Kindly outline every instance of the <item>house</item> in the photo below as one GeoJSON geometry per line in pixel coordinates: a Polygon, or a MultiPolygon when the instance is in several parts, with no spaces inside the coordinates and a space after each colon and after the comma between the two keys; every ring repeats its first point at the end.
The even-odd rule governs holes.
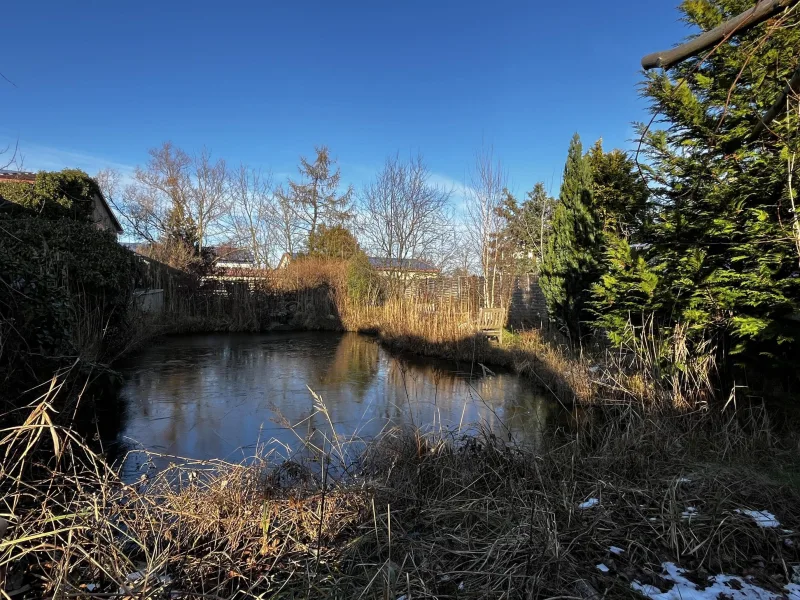
{"type": "Polygon", "coordinates": [[[402,259],[378,257],[368,257],[370,264],[380,275],[396,277],[403,279],[409,279],[435,277],[440,274],[440,269],[425,261],[418,259],[402,259]]]}
{"type": "Polygon", "coordinates": [[[290,263],[300,257],[300,253],[295,252],[295,253],[284,252],[280,259],[276,269],[284,269],[288,267],[290,263]]]}
{"type": "Polygon", "coordinates": [[[212,246],[208,248],[212,255],[215,267],[221,268],[240,269],[256,269],[255,259],[251,250],[233,247],[231,246],[221,245],[219,246],[212,246]]]}
{"type": "MultiPolygon", "coordinates": [[[[112,211],[106,199],[99,188],[93,199],[92,220],[98,228],[110,231],[118,236],[124,232],[118,220],[112,211]]],[[[30,172],[7,170],[0,170],[0,183],[26,183],[32,185],[36,182],[36,173],[30,172]]]]}

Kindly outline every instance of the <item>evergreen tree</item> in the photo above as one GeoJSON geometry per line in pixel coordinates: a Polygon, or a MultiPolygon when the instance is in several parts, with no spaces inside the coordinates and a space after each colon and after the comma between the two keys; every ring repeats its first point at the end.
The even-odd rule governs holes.
{"type": "Polygon", "coordinates": [[[630,342],[633,335],[655,311],[659,308],[655,294],[659,279],[657,273],[650,268],[642,254],[632,249],[627,239],[612,233],[605,236],[605,245],[603,271],[598,281],[593,287],[594,297],[591,302],[591,310],[595,315],[594,326],[605,331],[612,343],[619,345],[630,342]]]}
{"type": "Polygon", "coordinates": [[[605,234],[611,234],[637,242],[642,238],[642,234],[647,222],[647,203],[649,196],[648,186],[639,173],[635,163],[626,153],[619,149],[603,152],[602,140],[598,140],[587,154],[587,158],[591,167],[593,180],[593,205],[605,234]]]}
{"type": "Polygon", "coordinates": [[[649,314],[643,308],[653,309],[653,296],[658,277],[648,266],[641,253],[631,246],[630,242],[641,242],[646,239],[649,224],[648,209],[649,188],[641,176],[634,161],[624,152],[617,149],[607,152],[603,151],[602,140],[598,140],[587,154],[593,177],[593,206],[601,223],[604,249],[601,261],[602,274],[592,290],[591,310],[595,316],[594,325],[607,333],[612,342],[619,344],[630,341],[633,331],[643,324],[649,314]]]}
{"type": "Polygon", "coordinates": [[[313,162],[302,156],[298,171],[303,179],[299,182],[288,180],[289,193],[285,194],[282,190],[278,191],[280,201],[293,207],[296,214],[310,236],[315,234],[319,225],[340,225],[348,221],[352,216],[352,188],[348,187],[344,192],[340,194],[341,171],[335,167],[337,161],[331,157],[329,149],[325,146],[315,148],[316,156],[313,162]]]}
{"type": "Polygon", "coordinates": [[[10,201],[32,210],[39,216],[52,219],[67,218],[87,221],[91,220],[94,203],[94,197],[100,194],[97,183],[84,172],[76,169],[65,169],[58,172],[38,171],[34,183],[22,182],[0,182],[0,196],[10,201]]]}
{"type": "Polygon", "coordinates": [[[506,190],[504,199],[497,212],[504,220],[504,228],[502,234],[507,246],[514,251],[516,272],[531,273],[539,270],[551,229],[550,227],[556,200],[548,194],[543,183],[538,181],[532,191],[527,192],[527,198],[520,204],[514,196],[506,190]]]}
{"type": "Polygon", "coordinates": [[[309,234],[308,241],[308,252],[309,256],[316,256],[328,258],[349,259],[355,255],[360,250],[358,242],[350,231],[345,227],[340,225],[330,226],[320,224],[314,233],[309,234]]]}
{"type": "MultiPolygon", "coordinates": [[[[597,309],[602,324],[617,330],[634,310],[654,313],[666,335],[678,328],[687,334],[688,351],[695,352],[713,342],[722,372],[730,374],[733,361],[754,368],[795,360],[800,334],[800,272],[798,268],[797,221],[794,204],[800,148],[798,98],[788,98],[788,108],[753,140],[757,120],[773,105],[798,65],[797,50],[800,46],[800,18],[795,13],[780,27],[764,23],[715,48],[712,53],[689,59],[668,72],[649,73],[643,89],[654,114],[661,116],[661,128],[640,127],[645,169],[650,175],[652,194],[648,207],[655,220],[646,237],[646,263],[620,250],[613,270],[598,287],[597,309]]],[[[706,31],[752,6],[749,0],[687,0],[681,7],[687,21],[706,31]]]]}
{"type": "Polygon", "coordinates": [[[588,320],[587,303],[591,296],[591,287],[597,281],[601,243],[599,221],[592,207],[592,176],[589,161],[583,155],[580,138],[576,133],[570,144],[559,199],[553,217],[551,234],[542,265],[540,282],[551,316],[565,328],[573,339],[580,339],[583,323],[588,320]]]}
{"type": "MultiPolygon", "coordinates": [[[[797,218],[789,199],[795,194],[790,185],[795,167],[789,158],[798,152],[798,100],[790,101],[794,108],[775,121],[756,141],[750,139],[758,118],[772,106],[798,64],[797,50],[800,46],[800,21],[796,14],[785,27],[768,31],[765,23],[739,36],[736,43],[724,43],[704,61],[701,56],[682,63],[671,72],[649,75],[644,93],[652,101],[652,110],[665,116],[665,129],[650,131],[643,129],[643,141],[656,183],[656,208],[659,212],[651,255],[662,276],[657,293],[673,320],[685,323],[696,336],[712,337],[721,349],[739,355],[747,363],[759,356],[791,358],[799,332],[796,317],[800,308],[800,283],[798,257],[791,228],[797,218]]],[[[682,8],[687,20],[706,31],[753,5],[746,0],[685,1],[682,8]]]]}

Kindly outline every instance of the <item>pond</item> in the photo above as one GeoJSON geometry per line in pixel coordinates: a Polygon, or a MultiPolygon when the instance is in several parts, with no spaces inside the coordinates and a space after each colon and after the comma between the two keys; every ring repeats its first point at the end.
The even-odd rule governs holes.
{"type": "Polygon", "coordinates": [[[408,424],[429,428],[467,429],[480,424],[500,436],[536,443],[548,421],[558,417],[559,406],[541,395],[529,381],[510,373],[494,372],[479,365],[401,355],[387,351],[372,338],[354,333],[289,332],[264,334],[221,334],[166,337],[119,365],[124,377],[117,449],[145,449],[162,454],[197,459],[243,460],[255,453],[260,445],[277,445],[289,450],[317,431],[330,432],[331,424],[338,435],[369,439],[389,427],[408,424]]]}

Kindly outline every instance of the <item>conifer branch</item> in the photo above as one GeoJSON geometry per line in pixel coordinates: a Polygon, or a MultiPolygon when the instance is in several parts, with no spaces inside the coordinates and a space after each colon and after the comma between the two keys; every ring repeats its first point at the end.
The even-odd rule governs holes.
{"type": "Polygon", "coordinates": [[[752,132],[751,139],[756,139],[770,124],[774,119],[786,109],[787,99],[792,95],[800,93],[800,66],[798,66],[790,80],[779,97],[769,110],[762,116],[752,132]]]}

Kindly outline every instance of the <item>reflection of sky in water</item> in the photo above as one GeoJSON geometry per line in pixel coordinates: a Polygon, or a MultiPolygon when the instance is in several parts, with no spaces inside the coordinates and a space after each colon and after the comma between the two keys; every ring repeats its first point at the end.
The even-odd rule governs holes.
{"type": "Polygon", "coordinates": [[[139,354],[123,367],[125,382],[121,393],[126,407],[120,440],[126,447],[143,447],[161,453],[199,459],[220,458],[237,461],[253,454],[257,445],[275,440],[296,447],[299,439],[318,429],[327,433],[331,430],[323,416],[315,413],[314,400],[307,386],[322,398],[338,435],[372,438],[388,425],[412,424],[426,428],[441,426],[450,428],[482,423],[500,436],[536,442],[548,413],[553,411],[553,405],[537,395],[530,382],[510,374],[482,375],[481,366],[474,366],[475,376],[457,371],[455,363],[425,359],[396,358],[369,338],[356,334],[294,333],[205,335],[165,338],[139,354]],[[284,419],[295,426],[295,434],[280,423],[284,419]]]}

